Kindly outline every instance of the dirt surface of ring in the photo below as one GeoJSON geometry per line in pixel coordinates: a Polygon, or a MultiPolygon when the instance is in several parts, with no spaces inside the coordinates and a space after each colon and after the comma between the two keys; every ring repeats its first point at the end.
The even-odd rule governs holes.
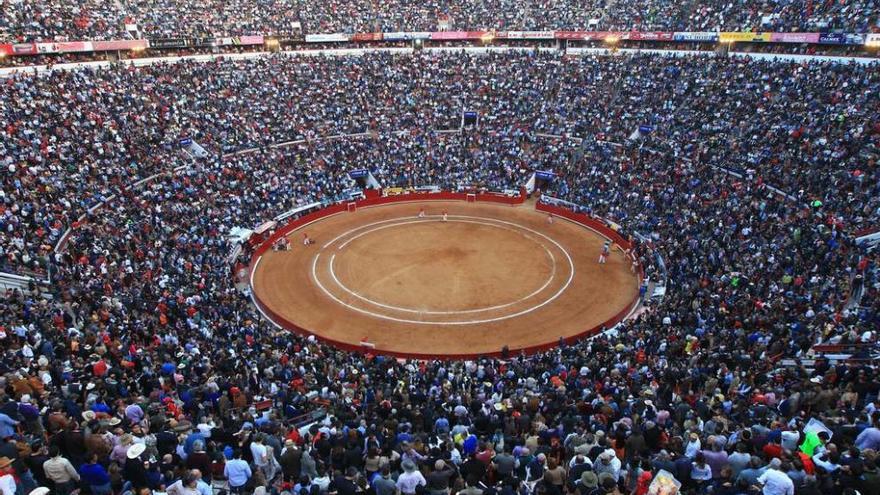
{"type": "Polygon", "coordinates": [[[638,291],[638,278],[631,270],[631,261],[617,248],[603,266],[597,263],[605,238],[588,228],[557,218],[551,223],[532,207],[459,202],[426,202],[383,205],[330,216],[290,233],[291,251],[268,251],[257,261],[251,282],[258,303],[282,326],[306,332],[352,348],[367,340],[379,352],[419,356],[460,356],[498,353],[505,345],[513,351],[551,344],[602,324],[632,305],[638,291]],[[302,245],[303,232],[316,242],[310,246],[302,245]]]}

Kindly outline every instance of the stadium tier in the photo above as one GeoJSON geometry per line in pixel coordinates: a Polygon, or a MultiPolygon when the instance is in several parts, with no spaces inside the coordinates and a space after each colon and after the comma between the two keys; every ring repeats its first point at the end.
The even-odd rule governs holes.
{"type": "Polygon", "coordinates": [[[426,2],[385,1],[379,2],[363,0],[336,2],[305,0],[206,2],[155,0],[144,2],[116,1],[111,2],[91,1],[72,3],[55,0],[4,0],[0,5],[0,41],[14,43],[35,42],[96,41],[145,38],[196,38],[259,35],[289,36],[297,34],[450,31],[460,30],[537,31],[567,30],[576,31],[727,31],[868,33],[877,30],[878,8],[875,0],[860,0],[844,2],[805,0],[757,3],[717,2],[621,2],[554,0],[492,1],[459,0],[426,2]]]}
{"type": "MultiPolygon", "coordinates": [[[[775,60],[738,56],[600,55],[510,49],[271,55],[13,72],[0,79],[0,249],[5,275],[30,282],[0,298],[0,488],[3,494],[146,494],[277,493],[303,495],[677,495],[869,495],[880,491],[880,382],[878,378],[878,169],[880,72],[876,64],[775,60]],[[562,319],[600,313],[596,325],[561,336],[562,319]]],[[[431,30],[440,11],[453,27],[586,28],[595,15],[607,29],[752,28],[768,17],[775,28],[864,30],[876,21],[874,3],[660,4],[517,2],[405,3],[87,3],[74,7],[27,1],[3,4],[2,26],[10,40],[124,37],[127,18],[147,35],[280,33],[299,21],[305,31],[431,30]]]]}

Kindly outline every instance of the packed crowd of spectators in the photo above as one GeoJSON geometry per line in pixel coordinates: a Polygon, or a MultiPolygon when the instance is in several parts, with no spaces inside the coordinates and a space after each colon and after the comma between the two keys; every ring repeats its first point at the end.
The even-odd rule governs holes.
{"type": "Polygon", "coordinates": [[[416,495],[647,494],[653,479],[669,473],[694,494],[877,494],[880,489],[880,397],[876,364],[868,358],[878,339],[877,254],[856,247],[851,233],[878,222],[878,72],[872,66],[773,63],[734,58],[582,57],[510,52],[485,55],[454,53],[413,56],[283,57],[21,75],[0,82],[0,171],[3,175],[1,250],[9,266],[53,267],[53,287],[9,294],[0,301],[0,490],[6,493],[210,494],[213,486],[237,493],[416,495]],[[643,265],[661,253],[668,279],[666,297],[609,334],[532,356],[509,355],[463,362],[417,362],[344,352],[277,329],[254,309],[234,273],[236,261],[231,229],[254,226],[297,205],[342,200],[355,185],[347,171],[368,167],[383,186],[516,188],[536,169],[559,173],[546,192],[621,224],[626,235],[639,235],[643,265]],[[780,358],[804,359],[818,341],[859,349],[850,363],[783,366],[780,358]],[[195,159],[178,144],[184,136],[205,147],[208,157],[195,159]],[[459,129],[464,110],[480,114],[475,128],[459,129]],[[52,247],[69,227],[72,235],[55,251],[52,247]],[[861,301],[852,301],[856,284],[865,288],[861,301]]]}
{"type": "Polygon", "coordinates": [[[447,30],[546,30],[783,31],[821,31],[870,32],[878,27],[878,6],[875,0],[856,0],[844,2],[805,0],[756,3],[708,1],[669,2],[665,1],[634,2],[551,0],[502,0],[490,2],[471,0],[436,0],[428,2],[353,0],[334,2],[310,0],[285,0],[202,2],[187,0],[152,0],[145,2],[122,0],[110,2],[90,1],[76,3],[57,0],[1,0],[0,5],[0,41],[59,41],[125,39],[136,36],[164,38],[257,35],[297,36],[303,33],[428,31],[447,30]]]}

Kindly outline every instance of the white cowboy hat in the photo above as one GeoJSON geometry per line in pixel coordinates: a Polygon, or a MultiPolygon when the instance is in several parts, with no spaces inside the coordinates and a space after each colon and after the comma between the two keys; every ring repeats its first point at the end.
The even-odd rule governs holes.
{"type": "Polygon", "coordinates": [[[146,449],[146,445],[142,443],[135,443],[129,447],[126,453],[127,458],[132,459],[137,459],[146,449]]]}

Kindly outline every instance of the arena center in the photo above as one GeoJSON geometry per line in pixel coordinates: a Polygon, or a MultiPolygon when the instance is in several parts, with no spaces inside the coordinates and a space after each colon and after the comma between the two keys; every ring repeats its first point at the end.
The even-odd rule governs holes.
{"type": "Polygon", "coordinates": [[[878,375],[880,196],[880,12],[876,0],[763,2],[610,2],[559,0],[314,1],[114,0],[0,0],[0,495],[880,495],[880,381],[878,375]]]}

